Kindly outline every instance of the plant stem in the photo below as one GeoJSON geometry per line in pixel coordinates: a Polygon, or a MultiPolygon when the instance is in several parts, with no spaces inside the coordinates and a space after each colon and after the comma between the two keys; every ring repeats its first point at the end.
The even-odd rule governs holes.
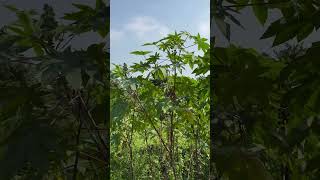
{"type": "Polygon", "coordinates": [[[81,112],[80,111],[80,103],[78,103],[79,108],[78,117],[79,124],[76,137],[76,153],[74,165],[73,172],[73,180],[76,180],[77,178],[78,167],[76,166],[78,166],[79,154],[79,150],[80,136],[82,124],[82,121],[80,117],[81,112]]]}

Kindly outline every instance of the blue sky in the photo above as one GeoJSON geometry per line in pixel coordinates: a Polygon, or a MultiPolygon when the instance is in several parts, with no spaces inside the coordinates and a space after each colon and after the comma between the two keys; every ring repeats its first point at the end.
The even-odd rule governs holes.
{"type": "Polygon", "coordinates": [[[150,50],[145,47],[140,46],[147,42],[152,42],[158,40],[166,34],[176,31],[187,31],[193,34],[199,34],[209,39],[210,25],[210,0],[111,0],[111,27],[110,40],[111,63],[118,64],[126,63],[129,64],[140,61],[136,56],[128,54],[131,52],[137,50],[150,50]]]}

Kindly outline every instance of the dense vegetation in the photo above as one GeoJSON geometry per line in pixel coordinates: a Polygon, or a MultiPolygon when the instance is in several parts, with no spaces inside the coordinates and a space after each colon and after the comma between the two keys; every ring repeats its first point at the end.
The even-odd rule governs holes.
{"type": "Polygon", "coordinates": [[[212,179],[281,179],[285,180],[294,179],[320,179],[320,156],[319,152],[320,115],[319,106],[320,100],[319,61],[320,43],[316,42],[307,48],[299,44],[285,43],[289,40],[294,39],[301,42],[313,32],[320,28],[320,5],[318,1],[310,0],[298,0],[294,1],[274,0],[263,1],[257,0],[214,0],[211,5],[211,14],[215,31],[220,30],[229,41],[232,34],[230,23],[241,26],[241,22],[236,15],[245,7],[250,7],[261,24],[265,23],[269,14],[269,10],[274,9],[281,11],[282,17],[270,24],[261,39],[274,37],[273,46],[287,44],[284,49],[275,53],[275,57],[257,52],[254,48],[246,49],[232,45],[232,40],[229,47],[215,47],[215,36],[211,40],[211,87],[213,100],[211,106],[211,167],[210,171],[212,179]]]}
{"type": "Polygon", "coordinates": [[[45,4],[41,13],[31,10],[21,10],[9,5],[5,6],[16,14],[17,20],[1,28],[0,37],[0,149],[0,179],[108,179],[109,173],[109,111],[109,55],[103,38],[109,33],[109,8],[106,3],[101,0],[96,0],[95,7],[79,4],[74,4],[78,11],[64,14],[65,23],[55,17],[54,10],[49,5],[45,4]],[[90,44],[84,49],[74,49],[72,39],[87,35],[86,32],[97,32],[101,37],[101,42],[90,44]]]}
{"type": "MultiPolygon", "coordinates": [[[[227,47],[216,47],[214,36],[209,45],[204,38],[184,32],[170,34],[165,38],[155,42],[144,44],[155,48],[155,52],[137,51],[131,53],[144,57],[143,61],[130,66],[125,65],[116,65],[113,71],[109,73],[109,56],[105,38],[109,32],[109,5],[101,0],[96,0],[95,7],[79,4],[74,4],[78,11],[64,14],[64,23],[56,19],[53,9],[48,5],[44,5],[43,11],[21,10],[11,6],[5,6],[18,16],[16,21],[0,28],[0,179],[182,179],[220,179],[242,179],[249,180],[280,179],[315,180],[320,178],[320,143],[319,139],[320,127],[320,70],[320,42],[315,42],[309,48],[289,43],[285,49],[275,52],[276,56],[263,54],[253,49],[246,49],[231,44],[227,47]],[[81,36],[85,36],[87,32],[94,32],[101,36],[101,42],[90,44],[84,49],[73,49],[72,40],[81,36]],[[182,71],[188,67],[192,67],[194,77],[186,76],[182,71]],[[200,50],[201,54],[193,53],[200,50]]],[[[229,41],[232,36],[231,23],[241,26],[241,22],[237,17],[244,7],[251,7],[259,22],[264,25],[268,17],[270,8],[281,11],[282,16],[268,27],[262,38],[274,37],[273,46],[282,45],[293,38],[302,43],[312,32],[320,28],[320,3],[316,0],[213,0],[211,4],[211,13],[214,30],[220,30],[229,41]]]]}
{"type": "Polygon", "coordinates": [[[186,32],[170,34],[157,42],[144,44],[156,47],[156,51],[135,51],[131,54],[145,56],[145,60],[128,67],[125,63],[123,66],[117,65],[112,73],[111,86],[112,127],[111,132],[111,173],[112,179],[207,179],[209,172],[209,76],[209,44],[199,35],[193,36],[186,32]],[[192,67],[195,77],[186,76],[183,72],[186,67],[192,67]],[[196,47],[198,51],[192,51],[192,47],[196,47]]]}

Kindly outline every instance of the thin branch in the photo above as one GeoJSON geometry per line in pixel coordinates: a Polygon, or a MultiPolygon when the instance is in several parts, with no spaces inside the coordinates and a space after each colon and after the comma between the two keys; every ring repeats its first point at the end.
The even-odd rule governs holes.
{"type": "MultiPolygon", "coordinates": [[[[135,91],[131,90],[133,93],[133,97],[136,97],[136,101],[137,99],[139,106],[140,104],[140,107],[149,120],[153,129],[155,130],[161,142],[169,155],[171,160],[173,159],[171,155],[171,151],[169,149],[167,145],[163,139],[159,131],[156,127],[155,124],[152,119],[154,118],[150,117],[150,116],[147,111],[142,104],[140,99],[136,93],[135,91]]],[[[174,171],[174,176],[175,174],[175,168],[173,164],[171,163],[169,163],[172,168],[174,171]]]]}
{"type": "Polygon", "coordinates": [[[97,135],[100,142],[100,145],[104,146],[103,147],[103,154],[105,158],[106,159],[107,159],[105,152],[106,152],[108,148],[100,133],[98,128],[93,118],[92,117],[92,116],[85,103],[82,97],[81,96],[79,97],[83,108],[84,108],[84,110],[87,115],[88,116],[91,123],[91,124],[96,132],[96,136],[97,135]]]}
{"type": "Polygon", "coordinates": [[[75,34],[71,34],[73,35],[69,35],[69,39],[67,41],[60,49],[64,49],[71,41],[71,39],[72,41],[75,36],[75,34]]]}
{"type": "Polygon", "coordinates": [[[97,158],[85,152],[81,151],[80,154],[86,156],[88,158],[96,161],[106,165],[107,163],[103,160],[97,158]]]}
{"type": "Polygon", "coordinates": [[[78,117],[79,125],[76,138],[76,153],[74,165],[73,174],[73,180],[76,180],[77,178],[78,165],[79,155],[79,151],[78,147],[79,149],[80,136],[82,124],[83,121],[81,120],[80,115],[81,112],[79,111],[81,110],[80,107],[80,103],[78,103],[79,109],[78,113],[78,117]]]}
{"type": "Polygon", "coordinates": [[[253,3],[243,4],[227,5],[223,7],[231,8],[236,7],[240,7],[255,6],[260,6],[271,5],[278,4],[287,3],[291,1],[286,1],[284,2],[277,2],[271,3],[273,2],[263,3],[253,3]]]}
{"type": "Polygon", "coordinates": [[[74,164],[67,166],[60,170],[63,170],[61,171],[74,167],[74,164]]]}
{"type": "Polygon", "coordinates": [[[153,128],[156,132],[159,137],[160,140],[163,145],[168,153],[170,153],[170,152],[160,133],[157,128],[156,128],[154,123],[152,119],[149,115],[147,111],[143,106],[140,99],[139,98],[137,94],[138,93],[135,93],[132,89],[133,95],[133,97],[136,97],[136,101],[137,99],[139,105],[141,109],[145,114],[148,118],[151,123],[151,124],[153,128]]]}
{"type": "Polygon", "coordinates": [[[63,31],[61,34],[60,32],[58,39],[59,41],[55,47],[56,50],[58,50],[59,46],[60,46],[64,39],[64,34],[65,34],[63,31]]]}
{"type": "Polygon", "coordinates": [[[25,61],[21,60],[23,61],[19,60],[11,60],[8,62],[15,63],[27,64],[32,65],[36,65],[39,63],[28,62],[30,61],[25,61]]]}

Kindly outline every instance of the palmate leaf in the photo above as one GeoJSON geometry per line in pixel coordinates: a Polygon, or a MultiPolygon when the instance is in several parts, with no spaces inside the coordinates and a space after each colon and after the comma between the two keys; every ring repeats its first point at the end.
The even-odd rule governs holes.
{"type": "Polygon", "coordinates": [[[19,21],[27,34],[32,34],[33,30],[33,26],[31,21],[31,17],[26,13],[19,13],[18,15],[19,21]]]}
{"type": "Polygon", "coordinates": [[[296,24],[292,25],[282,30],[277,33],[275,39],[273,43],[273,46],[276,46],[288,41],[289,40],[295,37],[296,37],[297,33],[301,27],[301,25],[299,24],[296,24]]]}
{"type": "Polygon", "coordinates": [[[19,12],[19,9],[12,5],[4,5],[5,9],[6,7],[7,9],[17,13],[19,12]]]}
{"type": "Polygon", "coordinates": [[[275,39],[273,43],[273,47],[283,43],[296,37],[298,41],[302,41],[312,33],[314,29],[316,29],[319,27],[317,22],[313,19],[320,17],[319,12],[315,11],[316,12],[309,10],[311,11],[308,16],[305,14],[301,15],[302,17],[293,14],[288,17],[283,17],[275,21],[270,25],[262,36],[261,39],[263,39],[275,36],[275,39]]]}
{"type": "Polygon", "coordinates": [[[260,39],[264,39],[272,37],[275,35],[276,35],[277,32],[281,30],[282,26],[281,24],[281,20],[280,19],[275,21],[267,28],[267,29],[264,33],[260,39]]]}
{"type": "Polygon", "coordinates": [[[297,36],[298,33],[301,27],[303,27],[299,21],[294,21],[285,23],[281,22],[284,20],[279,19],[271,24],[266,31],[262,36],[261,39],[270,38],[268,37],[276,36],[274,42],[273,41],[273,46],[276,46],[285,42],[297,36]]]}
{"type": "Polygon", "coordinates": [[[103,76],[108,76],[109,67],[110,55],[105,49],[105,43],[100,43],[98,44],[94,44],[90,45],[87,49],[87,54],[91,61],[87,62],[90,64],[88,65],[93,64],[97,65],[98,73],[103,76]]]}
{"type": "Polygon", "coordinates": [[[230,41],[230,24],[229,24],[225,22],[223,17],[219,17],[215,16],[214,19],[217,26],[222,34],[230,41]]]}
{"type": "Polygon", "coordinates": [[[43,56],[44,55],[44,51],[40,45],[36,43],[34,43],[32,44],[33,50],[37,56],[43,56]]]}
{"type": "Polygon", "coordinates": [[[243,27],[239,20],[232,15],[230,14],[228,14],[228,18],[234,23],[244,29],[244,25],[243,27]]]}
{"type": "Polygon", "coordinates": [[[119,98],[118,97],[117,101],[113,102],[112,104],[111,115],[111,119],[115,122],[121,121],[122,119],[126,114],[128,110],[129,106],[128,102],[123,99],[119,98]]]}
{"type": "Polygon", "coordinates": [[[301,27],[297,35],[297,39],[299,42],[306,38],[307,37],[313,32],[314,28],[314,26],[312,24],[308,23],[301,25],[301,27]]]}
{"type": "Polygon", "coordinates": [[[320,22],[316,20],[320,18],[320,11],[317,11],[314,15],[312,19],[312,22],[314,26],[316,29],[317,31],[320,27],[320,22]]]}
{"type": "Polygon", "coordinates": [[[28,11],[20,10],[16,8],[13,6],[4,6],[8,9],[14,12],[18,18],[18,20],[14,23],[19,26],[23,29],[23,30],[25,34],[31,35],[34,31],[34,25],[31,19],[32,16],[36,14],[38,14],[33,11],[28,11]]]}
{"type": "Polygon", "coordinates": [[[32,11],[30,12],[16,9],[12,7],[9,7],[9,9],[13,10],[16,14],[18,18],[18,20],[7,27],[9,31],[9,33],[14,35],[15,36],[19,37],[20,38],[16,42],[18,46],[23,46],[23,48],[32,48],[34,52],[37,56],[42,56],[44,55],[44,51],[42,46],[42,42],[46,39],[42,39],[40,36],[41,32],[40,31],[40,24],[35,21],[32,18],[34,14],[32,11]]]}
{"type": "MultiPolygon", "coordinates": [[[[268,8],[264,6],[260,5],[255,5],[257,6],[252,6],[253,10],[254,13],[257,18],[262,25],[264,25],[268,17],[268,8]]],[[[254,4],[264,3],[264,0],[252,0],[250,1],[254,4]]]]}
{"type": "Polygon", "coordinates": [[[198,50],[203,50],[201,51],[206,52],[210,47],[211,46],[207,43],[207,39],[206,38],[202,38],[198,32],[197,36],[193,36],[194,40],[195,40],[195,44],[197,44],[198,48],[198,50]]]}
{"type": "Polygon", "coordinates": [[[18,35],[22,36],[26,36],[29,34],[25,34],[27,33],[22,29],[18,27],[10,26],[9,25],[8,30],[10,30],[18,35]]]}
{"type": "Polygon", "coordinates": [[[320,66],[319,62],[318,64],[319,47],[317,43],[313,43],[312,47],[308,49],[304,55],[300,56],[293,62],[286,66],[281,72],[280,77],[281,81],[285,82],[289,80],[293,83],[288,84],[292,87],[287,91],[287,96],[291,103],[291,107],[294,108],[292,111],[298,113],[303,113],[307,107],[317,113],[319,109],[318,104],[318,97],[317,97],[319,82],[318,70],[320,66]]]}
{"type": "Polygon", "coordinates": [[[81,11],[70,13],[66,13],[63,18],[64,19],[69,20],[80,21],[84,22],[88,21],[90,17],[94,15],[95,11],[94,9],[89,6],[81,4],[73,3],[72,5],[79,9],[81,11]]]}
{"type": "Polygon", "coordinates": [[[92,12],[95,10],[89,6],[83,4],[73,3],[71,4],[81,10],[85,11],[89,11],[90,12],[91,11],[92,12]]]}
{"type": "Polygon", "coordinates": [[[104,38],[108,34],[109,30],[108,30],[110,25],[109,23],[108,16],[109,18],[110,8],[101,0],[97,0],[96,3],[96,7],[94,8],[91,7],[86,5],[80,4],[72,4],[79,9],[81,10],[76,12],[70,13],[66,13],[64,17],[63,16],[64,19],[74,21],[70,26],[73,27],[69,30],[71,30],[75,33],[79,34],[91,31],[97,32],[104,38]]]}
{"type": "Polygon", "coordinates": [[[245,49],[233,47],[228,48],[215,48],[214,53],[216,58],[220,59],[220,61],[216,60],[215,63],[220,66],[220,70],[226,70],[222,72],[220,71],[215,73],[216,78],[214,80],[216,87],[214,90],[217,95],[220,99],[220,104],[233,104],[233,96],[236,96],[241,104],[245,106],[254,103],[254,104],[258,103],[262,106],[269,106],[269,100],[268,95],[272,92],[273,88],[272,83],[272,78],[268,79],[260,76],[264,76],[267,71],[272,68],[271,64],[264,65],[263,61],[272,61],[271,59],[267,59],[251,49],[245,49]]]}

